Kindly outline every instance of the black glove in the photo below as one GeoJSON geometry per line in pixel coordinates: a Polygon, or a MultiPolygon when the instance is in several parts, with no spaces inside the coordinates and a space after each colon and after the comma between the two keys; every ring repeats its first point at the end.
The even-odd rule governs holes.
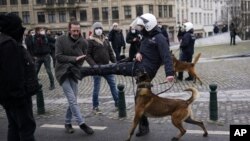
{"type": "Polygon", "coordinates": [[[121,47],[124,49],[127,47],[123,46],[121,47]]]}

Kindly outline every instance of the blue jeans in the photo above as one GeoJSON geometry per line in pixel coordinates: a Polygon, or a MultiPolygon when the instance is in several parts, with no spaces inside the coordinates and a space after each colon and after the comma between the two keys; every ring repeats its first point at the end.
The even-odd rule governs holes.
{"type": "MultiPolygon", "coordinates": [[[[113,95],[113,99],[115,102],[115,106],[118,106],[118,91],[116,87],[115,78],[115,76],[113,75],[104,75],[103,77],[106,79],[109,85],[111,91],[112,97],[113,95]]],[[[99,102],[98,98],[100,89],[101,77],[102,76],[93,76],[94,82],[93,96],[92,97],[93,107],[97,107],[99,106],[99,102]]]]}
{"type": "Polygon", "coordinates": [[[62,87],[65,95],[68,101],[69,105],[69,108],[68,106],[65,118],[65,124],[71,124],[72,116],[74,116],[79,126],[80,125],[84,123],[85,123],[84,119],[81,114],[79,105],[78,105],[77,101],[78,87],[78,83],[72,79],[71,78],[67,78],[62,84],[62,87]]]}

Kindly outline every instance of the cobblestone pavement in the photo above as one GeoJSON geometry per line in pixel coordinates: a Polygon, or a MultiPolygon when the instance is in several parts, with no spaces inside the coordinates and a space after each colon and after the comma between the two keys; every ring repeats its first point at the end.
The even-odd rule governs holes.
{"type": "MultiPolygon", "coordinates": [[[[194,114],[195,118],[207,121],[209,117],[209,84],[213,83],[218,85],[218,109],[219,121],[225,124],[250,124],[250,115],[249,117],[250,109],[250,67],[249,63],[250,61],[250,57],[238,57],[214,59],[214,58],[226,55],[250,54],[249,42],[241,42],[235,46],[223,45],[203,47],[197,47],[195,50],[195,54],[201,51],[202,55],[196,67],[197,72],[203,82],[202,87],[198,82],[197,84],[187,81],[177,82],[168,92],[161,95],[163,97],[186,98],[190,95],[182,91],[186,88],[192,86],[196,87],[201,93],[201,97],[193,104],[194,114]]],[[[45,115],[36,115],[36,102],[34,96],[34,112],[37,119],[47,119],[55,117],[58,117],[63,119],[67,103],[60,86],[56,82],[56,89],[52,91],[48,90],[49,82],[47,75],[43,68],[39,75],[40,80],[43,85],[46,113],[45,115]]],[[[85,77],[79,84],[79,102],[83,113],[86,118],[93,116],[95,116],[92,112],[92,103],[91,98],[93,86],[92,77],[85,77]]],[[[103,115],[111,119],[118,119],[118,112],[115,110],[114,103],[111,96],[108,84],[103,79],[102,82],[100,94],[100,108],[103,112],[103,115]]],[[[125,89],[127,112],[127,117],[122,119],[131,122],[134,114],[133,110],[134,104],[133,99],[135,86],[132,82],[132,77],[116,76],[117,83],[125,84],[125,89]]],[[[164,90],[170,87],[171,84],[161,85],[157,85],[161,82],[163,82],[165,77],[163,68],[161,67],[153,81],[154,86],[153,91],[156,93],[164,90]]],[[[161,124],[166,121],[169,121],[169,117],[149,120],[153,121],[152,122],[161,124]]],[[[0,109],[0,118],[5,118],[5,115],[2,109],[0,109]]],[[[186,78],[187,73],[184,73],[186,78]]]]}

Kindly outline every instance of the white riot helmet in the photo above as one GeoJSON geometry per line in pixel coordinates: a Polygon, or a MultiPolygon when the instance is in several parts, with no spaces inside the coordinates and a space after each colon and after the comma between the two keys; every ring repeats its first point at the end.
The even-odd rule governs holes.
{"type": "Polygon", "coordinates": [[[187,22],[185,23],[184,24],[184,28],[186,32],[191,31],[189,30],[193,29],[193,24],[191,22],[187,22]]]}
{"type": "Polygon", "coordinates": [[[145,27],[146,31],[151,31],[156,25],[157,27],[157,21],[155,16],[149,13],[145,13],[147,14],[142,14],[144,15],[140,16],[138,22],[137,20],[137,25],[143,25],[145,27]]]}

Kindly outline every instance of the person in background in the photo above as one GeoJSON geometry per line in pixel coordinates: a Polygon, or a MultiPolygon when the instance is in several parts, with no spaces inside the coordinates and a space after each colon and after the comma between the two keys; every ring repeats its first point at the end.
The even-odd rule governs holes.
{"type": "Polygon", "coordinates": [[[120,59],[121,49],[125,49],[126,45],[125,47],[125,41],[122,31],[118,26],[118,23],[113,23],[113,26],[111,31],[110,32],[108,37],[116,56],[116,60],[119,61],[120,61],[120,59]]]}
{"type": "Polygon", "coordinates": [[[129,53],[129,60],[130,62],[134,60],[132,59],[134,59],[136,54],[139,50],[140,44],[141,36],[138,30],[135,29],[135,27],[130,26],[129,32],[127,33],[126,40],[127,43],[130,44],[129,53]]]}
{"type": "Polygon", "coordinates": [[[179,21],[177,24],[178,33],[177,34],[178,41],[181,42],[182,38],[185,33],[185,30],[183,24],[179,24],[181,23],[179,21]]]}
{"type": "Polygon", "coordinates": [[[170,45],[169,38],[169,36],[167,30],[162,24],[161,22],[158,22],[158,26],[161,30],[162,33],[165,37],[167,41],[168,45],[170,45]]]}
{"type": "Polygon", "coordinates": [[[237,35],[236,31],[236,27],[234,23],[232,22],[229,27],[230,31],[230,45],[236,45],[235,39],[236,37],[236,33],[237,35]]]}
{"type": "Polygon", "coordinates": [[[56,78],[63,90],[64,94],[67,99],[69,105],[66,111],[65,120],[65,128],[67,133],[74,133],[74,129],[72,126],[72,119],[74,116],[79,126],[85,133],[89,134],[93,134],[94,132],[92,128],[88,126],[85,122],[85,119],[83,118],[81,113],[79,104],[77,103],[78,87],[78,79],[77,79],[69,72],[69,68],[73,67],[76,68],[80,67],[83,63],[84,62],[88,45],[87,41],[81,37],[80,23],[76,21],[70,21],[68,27],[69,34],[65,35],[62,35],[57,38],[55,45],[55,51],[56,59],[55,72],[56,78]]]}
{"type": "MultiPolygon", "coordinates": [[[[28,77],[29,75],[25,66],[26,65],[24,51],[28,53],[22,45],[23,36],[25,29],[22,25],[21,19],[17,15],[10,13],[0,15],[0,103],[4,108],[8,120],[8,124],[7,131],[8,129],[7,137],[7,141],[35,141],[34,135],[36,127],[36,123],[33,114],[33,107],[32,100],[31,96],[36,93],[28,93],[28,89],[26,87],[27,78],[36,80],[38,85],[38,79],[28,77]]],[[[27,64],[34,69],[34,75],[36,78],[35,65],[27,64]]],[[[4,141],[3,137],[1,137],[4,141]]]]}
{"type": "Polygon", "coordinates": [[[49,90],[54,90],[55,88],[54,78],[51,67],[51,60],[50,56],[51,50],[49,43],[48,37],[45,34],[45,29],[40,27],[38,27],[35,29],[35,33],[36,32],[34,36],[32,36],[31,43],[32,41],[31,49],[32,47],[32,52],[34,56],[36,64],[37,74],[38,76],[42,64],[44,64],[47,74],[49,78],[50,83],[49,90]]]}
{"type": "MultiPolygon", "coordinates": [[[[103,33],[103,28],[102,23],[98,22],[95,22],[92,27],[93,27],[93,31],[92,34],[88,40],[88,44],[89,44],[87,52],[87,61],[91,66],[98,65],[102,65],[109,64],[109,62],[116,63],[116,59],[114,55],[113,51],[109,43],[109,42],[103,33]]],[[[93,76],[94,84],[92,99],[93,105],[93,112],[96,114],[100,114],[101,112],[99,108],[99,102],[98,97],[100,92],[101,76],[95,75],[97,76],[93,76]]],[[[109,74],[111,75],[103,75],[103,76],[107,81],[110,88],[111,92],[115,105],[115,107],[118,107],[118,91],[116,87],[115,75],[109,74]]]]}
{"type": "MultiPolygon", "coordinates": [[[[196,38],[193,33],[194,33],[193,24],[190,22],[186,22],[185,24],[184,22],[185,33],[182,38],[182,40],[180,46],[180,59],[181,61],[192,62],[194,50],[194,46],[196,38]]],[[[178,75],[177,79],[181,81],[183,80],[183,72],[179,72],[178,75]]],[[[189,74],[189,77],[185,78],[185,80],[189,81],[193,81],[193,77],[189,74]]]]}
{"type": "Polygon", "coordinates": [[[53,61],[53,67],[55,67],[56,58],[55,57],[55,41],[56,41],[54,37],[51,35],[51,31],[49,29],[45,29],[47,30],[44,32],[46,32],[46,36],[48,40],[48,44],[50,48],[51,52],[50,50],[50,55],[53,61]]]}

